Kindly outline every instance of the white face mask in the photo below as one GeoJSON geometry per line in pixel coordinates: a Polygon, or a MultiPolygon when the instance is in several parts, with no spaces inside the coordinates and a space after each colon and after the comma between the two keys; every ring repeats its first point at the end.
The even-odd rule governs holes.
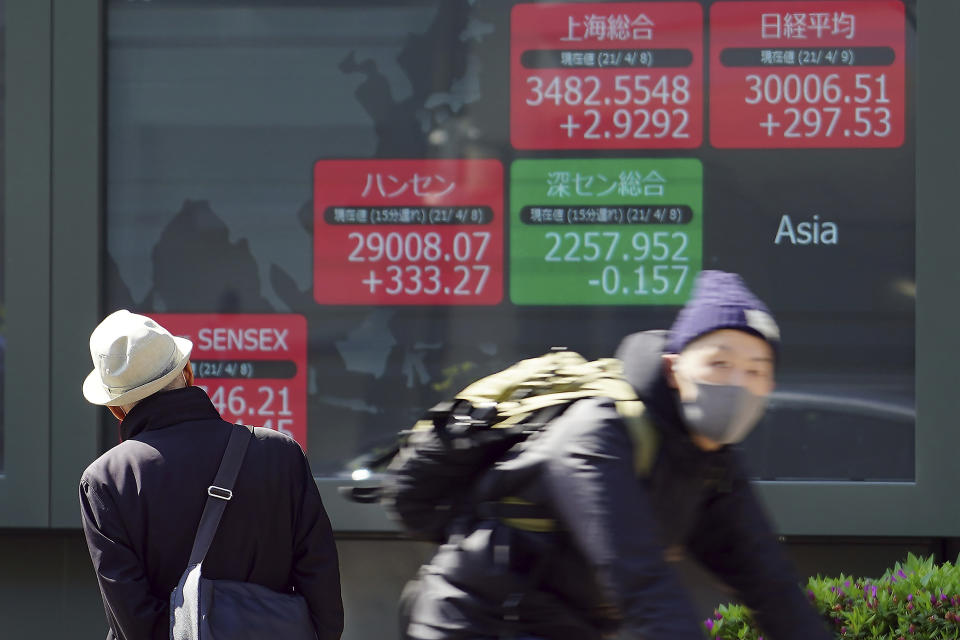
{"type": "Polygon", "coordinates": [[[767,402],[767,397],[757,395],[745,388],[737,385],[714,384],[696,380],[690,379],[697,389],[696,399],[691,401],[680,401],[681,411],[684,420],[691,432],[705,437],[720,444],[732,444],[744,440],[763,415],[767,402]]]}

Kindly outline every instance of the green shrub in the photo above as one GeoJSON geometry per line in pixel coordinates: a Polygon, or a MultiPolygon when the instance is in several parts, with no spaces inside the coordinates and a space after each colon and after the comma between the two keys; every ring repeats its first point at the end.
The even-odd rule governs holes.
{"type": "MultiPolygon", "coordinates": [[[[807,596],[839,640],[960,640],[960,567],[947,562],[937,567],[931,558],[919,558],[910,554],[904,564],[898,563],[877,580],[841,575],[837,578],[814,577],[809,580],[806,589],[807,596]]],[[[719,606],[713,617],[704,622],[710,637],[724,640],[762,640],[762,636],[748,608],[735,604],[719,606]]]]}

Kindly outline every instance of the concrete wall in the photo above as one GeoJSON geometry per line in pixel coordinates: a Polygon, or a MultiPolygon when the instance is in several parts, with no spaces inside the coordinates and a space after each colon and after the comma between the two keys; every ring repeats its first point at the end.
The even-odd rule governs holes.
{"type": "MultiPolygon", "coordinates": [[[[0,531],[0,638],[19,638],[87,640],[103,640],[107,629],[102,604],[82,532],[78,530],[41,530],[21,531],[0,531]]],[[[382,640],[396,637],[396,606],[399,592],[405,582],[430,555],[431,545],[398,540],[340,539],[338,543],[343,581],[342,593],[346,615],[346,630],[343,640],[373,639],[382,640]]]]}
{"type": "MultiPolygon", "coordinates": [[[[0,638],[101,640],[107,632],[102,606],[82,533],[77,530],[0,530],[0,638]]],[[[399,540],[368,538],[342,538],[338,540],[346,617],[344,640],[388,640],[396,638],[396,606],[401,587],[431,553],[430,545],[399,540]]],[[[960,544],[934,539],[874,540],[817,540],[788,540],[787,547],[803,575],[844,573],[871,576],[876,575],[911,551],[916,554],[938,554],[954,561],[960,544]]],[[[682,564],[680,571],[701,614],[706,617],[718,603],[730,601],[730,597],[711,578],[695,567],[682,564]]]]}

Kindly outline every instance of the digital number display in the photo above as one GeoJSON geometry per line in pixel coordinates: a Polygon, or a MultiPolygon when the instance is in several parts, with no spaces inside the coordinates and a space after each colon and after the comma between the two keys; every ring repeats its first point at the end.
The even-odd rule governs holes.
{"type": "MultiPolygon", "coordinates": [[[[486,373],[560,344],[593,358],[614,352],[622,335],[670,326],[703,268],[737,273],[772,310],[785,333],[777,393],[792,397],[748,441],[755,476],[771,480],[915,480],[916,210],[920,0],[394,0],[390,2],[227,2],[221,20],[156,22],[164,8],[112,21],[111,56],[109,151],[108,192],[105,306],[154,311],[296,313],[306,318],[309,345],[287,353],[200,351],[194,355],[195,372],[220,409],[232,417],[306,431],[300,399],[308,390],[313,471],[333,477],[433,406],[486,373]],[[178,52],[185,40],[208,43],[218,69],[201,77],[178,52]],[[844,453],[864,440],[870,448],[854,465],[844,453]],[[864,418],[840,408],[883,406],[864,418]],[[229,6],[245,6],[243,20],[229,20],[229,6]],[[145,125],[164,148],[143,144],[145,125]],[[154,23],[174,31],[159,39],[154,23]],[[264,97],[244,107],[243,96],[264,97]],[[791,455],[810,444],[810,456],[791,455]]],[[[220,329],[247,329],[242,316],[208,317],[220,329]]],[[[950,79],[927,76],[927,86],[950,79]]]]}
{"type": "Polygon", "coordinates": [[[517,149],[694,148],[702,142],[702,7],[694,2],[641,2],[635,3],[520,4],[514,7],[511,16],[511,141],[517,149]]]}
{"type": "Polygon", "coordinates": [[[503,296],[502,164],[494,160],[377,160],[373,161],[319,161],[315,166],[314,294],[317,301],[324,304],[468,305],[497,304],[503,296]]]}
{"type": "Polygon", "coordinates": [[[899,147],[904,141],[904,44],[905,40],[904,5],[898,0],[882,0],[867,3],[854,0],[845,2],[717,2],[710,10],[711,56],[710,105],[711,144],[721,148],[864,147],[899,147]]]}
{"type": "Polygon", "coordinates": [[[523,305],[679,305],[686,301],[702,262],[702,166],[697,159],[580,159],[576,160],[516,160],[511,169],[510,265],[512,302],[523,305]]]}
{"type": "Polygon", "coordinates": [[[236,423],[271,428],[291,436],[306,450],[307,445],[306,384],[306,321],[304,316],[293,314],[150,314],[155,320],[174,334],[190,339],[194,345],[191,355],[195,384],[206,391],[215,407],[224,419],[236,423]]]}

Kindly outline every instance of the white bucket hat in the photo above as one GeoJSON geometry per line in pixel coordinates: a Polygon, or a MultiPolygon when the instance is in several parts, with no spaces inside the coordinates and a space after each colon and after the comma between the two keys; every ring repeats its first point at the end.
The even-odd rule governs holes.
{"type": "Polygon", "coordinates": [[[118,406],[136,402],[164,388],[179,375],[189,359],[193,344],[190,340],[171,335],[168,331],[148,317],[120,310],[109,315],[95,328],[90,338],[90,348],[94,369],[83,382],[83,394],[88,401],[97,405],[118,406]]]}

